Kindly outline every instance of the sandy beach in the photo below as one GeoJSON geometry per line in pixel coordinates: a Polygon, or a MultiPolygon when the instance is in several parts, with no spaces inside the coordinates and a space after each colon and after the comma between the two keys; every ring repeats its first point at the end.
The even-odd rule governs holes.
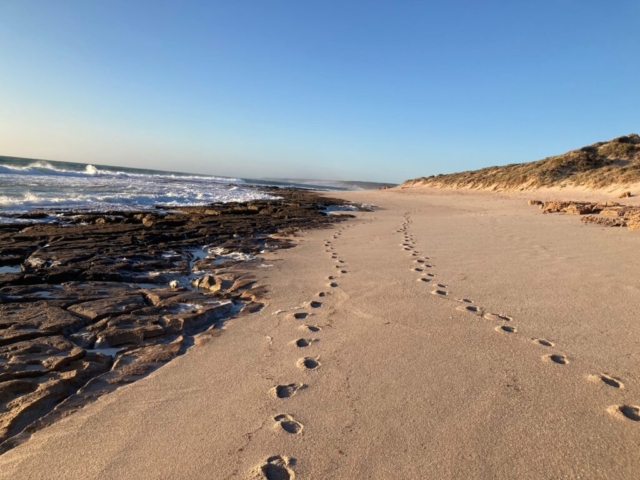
{"type": "Polygon", "coordinates": [[[37,433],[28,441],[0,456],[0,479],[180,479],[463,479],[637,479],[640,471],[640,395],[638,306],[640,302],[640,233],[621,229],[584,225],[569,215],[543,215],[519,196],[417,189],[330,193],[346,200],[378,205],[379,209],[326,229],[309,231],[299,238],[297,248],[264,254],[268,266],[256,272],[259,283],[269,288],[267,303],[262,311],[233,320],[190,351],[136,383],[121,388],[37,433]]]}

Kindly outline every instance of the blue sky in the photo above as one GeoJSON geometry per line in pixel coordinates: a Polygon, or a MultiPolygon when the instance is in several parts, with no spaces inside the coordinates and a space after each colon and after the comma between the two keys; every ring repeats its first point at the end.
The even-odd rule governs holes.
{"type": "Polygon", "coordinates": [[[640,130],[640,61],[640,2],[636,1],[423,1],[223,1],[92,1],[0,0],[0,155],[7,155],[248,177],[298,177],[352,180],[399,181],[418,176],[533,160],[640,130]]]}

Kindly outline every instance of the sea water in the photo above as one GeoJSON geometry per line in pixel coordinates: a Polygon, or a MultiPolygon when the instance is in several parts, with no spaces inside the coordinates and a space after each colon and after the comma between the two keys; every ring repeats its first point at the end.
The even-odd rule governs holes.
{"type": "Polygon", "coordinates": [[[9,213],[21,213],[37,210],[88,210],[92,211],[149,209],[158,206],[170,207],[204,205],[214,202],[236,202],[276,198],[258,190],[242,179],[129,168],[65,162],[41,161],[0,156],[0,222],[12,220],[2,215],[9,213]]]}

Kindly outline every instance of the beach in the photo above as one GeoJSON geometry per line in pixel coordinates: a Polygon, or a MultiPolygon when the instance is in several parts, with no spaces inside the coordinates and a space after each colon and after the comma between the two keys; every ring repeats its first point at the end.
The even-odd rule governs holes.
{"type": "Polygon", "coordinates": [[[0,456],[0,478],[203,479],[251,478],[366,479],[408,478],[417,479],[605,478],[634,479],[640,469],[640,417],[639,332],[636,306],[640,298],[639,260],[640,234],[624,229],[584,225],[569,215],[544,215],[517,196],[424,189],[331,192],[331,196],[379,207],[372,212],[350,212],[356,217],[301,234],[293,248],[261,254],[265,267],[254,271],[258,284],[268,289],[261,311],[229,320],[187,352],[145,377],[108,394],[33,434],[28,440],[0,456]]]}

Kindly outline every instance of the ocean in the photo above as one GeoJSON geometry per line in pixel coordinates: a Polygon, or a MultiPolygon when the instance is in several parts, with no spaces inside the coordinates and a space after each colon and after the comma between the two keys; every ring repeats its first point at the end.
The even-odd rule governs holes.
{"type": "Polygon", "coordinates": [[[340,190],[349,189],[341,186],[269,180],[257,180],[121,167],[54,161],[48,161],[0,156],[0,223],[14,221],[12,217],[6,215],[45,210],[88,210],[93,211],[153,209],[157,206],[166,207],[206,205],[215,202],[239,202],[277,198],[257,190],[259,186],[273,185],[288,187],[340,190]]]}

